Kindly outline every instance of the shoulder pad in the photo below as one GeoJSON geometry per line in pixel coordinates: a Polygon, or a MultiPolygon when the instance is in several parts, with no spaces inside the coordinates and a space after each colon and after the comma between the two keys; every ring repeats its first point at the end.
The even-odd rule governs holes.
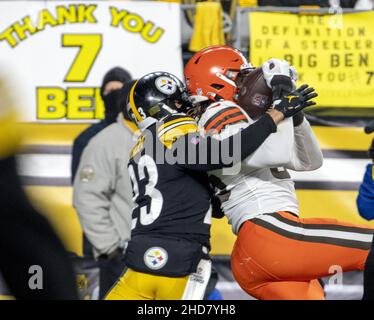
{"type": "Polygon", "coordinates": [[[243,109],[233,102],[229,101],[221,101],[212,104],[208,107],[201,118],[199,123],[201,127],[203,127],[205,132],[212,131],[219,133],[225,126],[240,123],[249,123],[249,118],[243,109]]]}
{"type": "Polygon", "coordinates": [[[189,117],[184,114],[175,114],[165,117],[160,123],[157,129],[158,138],[166,147],[170,148],[175,141],[180,137],[185,135],[189,133],[197,132],[198,130],[197,123],[193,118],[189,117]]]}

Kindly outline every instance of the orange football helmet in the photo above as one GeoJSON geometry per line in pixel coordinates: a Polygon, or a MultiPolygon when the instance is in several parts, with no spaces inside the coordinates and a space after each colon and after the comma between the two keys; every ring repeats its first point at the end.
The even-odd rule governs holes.
{"type": "Polygon", "coordinates": [[[184,70],[184,74],[188,90],[191,95],[204,96],[214,101],[225,100],[233,101],[237,90],[237,86],[235,82],[241,70],[253,69],[240,51],[229,46],[210,46],[196,53],[188,62],[184,70]]]}

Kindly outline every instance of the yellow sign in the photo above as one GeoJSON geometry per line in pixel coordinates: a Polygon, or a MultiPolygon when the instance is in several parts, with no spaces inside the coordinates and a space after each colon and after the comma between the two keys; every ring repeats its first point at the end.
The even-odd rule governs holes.
{"type": "Polygon", "coordinates": [[[180,7],[176,4],[152,2],[108,1],[83,1],[83,4],[76,1],[0,1],[0,60],[2,72],[13,77],[9,81],[16,84],[17,95],[16,104],[20,110],[20,121],[26,122],[33,121],[64,122],[100,119],[104,117],[104,104],[101,98],[99,87],[106,72],[113,67],[120,66],[128,70],[133,77],[137,78],[156,70],[165,70],[179,76],[183,74],[183,65],[181,61],[180,28],[180,7]]]}
{"type": "Polygon", "coordinates": [[[299,84],[306,83],[314,87],[319,94],[317,100],[318,106],[345,107],[374,107],[374,12],[356,13],[340,15],[300,15],[284,13],[264,13],[256,12],[249,14],[250,38],[250,60],[253,65],[259,66],[270,58],[285,59],[295,66],[299,74],[299,84]]]}

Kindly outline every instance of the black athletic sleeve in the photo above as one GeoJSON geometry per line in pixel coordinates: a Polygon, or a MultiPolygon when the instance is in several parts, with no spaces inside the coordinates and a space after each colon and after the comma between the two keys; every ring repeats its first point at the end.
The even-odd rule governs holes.
{"type": "Polygon", "coordinates": [[[188,134],[174,143],[173,148],[168,152],[172,152],[177,164],[185,169],[205,171],[220,169],[226,167],[230,167],[243,160],[257,150],[270,134],[276,131],[276,125],[270,115],[266,114],[256,122],[232,136],[220,141],[211,137],[203,137],[197,133],[192,133],[188,134]]]}
{"type": "Polygon", "coordinates": [[[39,300],[54,299],[78,299],[78,294],[76,289],[74,272],[67,253],[60,240],[56,235],[47,220],[34,209],[29,202],[22,188],[16,169],[16,163],[14,157],[0,160],[0,199],[2,207],[0,211],[0,270],[12,294],[18,299],[39,300]],[[31,289],[28,282],[33,273],[29,274],[29,268],[34,265],[40,266],[42,270],[42,289],[31,289]]]}

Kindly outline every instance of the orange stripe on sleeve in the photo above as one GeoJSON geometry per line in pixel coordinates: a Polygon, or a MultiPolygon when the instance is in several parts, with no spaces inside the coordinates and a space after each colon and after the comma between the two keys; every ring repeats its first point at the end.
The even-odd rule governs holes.
{"type": "Polygon", "coordinates": [[[228,125],[229,124],[233,124],[239,122],[243,121],[241,120],[245,120],[247,119],[244,114],[233,117],[227,120],[218,126],[215,130],[218,132],[220,132],[224,126],[228,125]]]}
{"type": "MultiPolygon", "coordinates": [[[[224,112],[212,120],[206,128],[205,126],[205,130],[208,131],[213,127],[219,123],[222,119],[230,115],[235,113],[239,113],[243,114],[242,112],[239,108],[233,108],[229,110],[228,110],[225,112],[224,112]]],[[[245,119],[245,116],[243,115],[244,117],[245,119]]]]}

